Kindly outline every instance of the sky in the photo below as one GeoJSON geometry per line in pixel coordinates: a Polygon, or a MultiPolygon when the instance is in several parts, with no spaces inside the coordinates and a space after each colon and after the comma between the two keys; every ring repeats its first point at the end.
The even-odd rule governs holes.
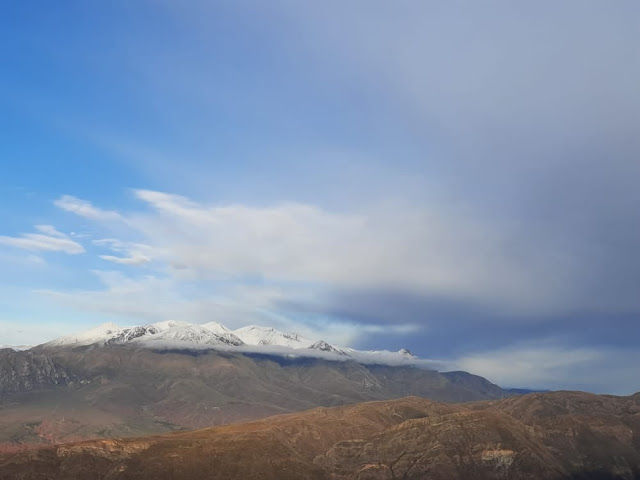
{"type": "Polygon", "coordinates": [[[257,323],[364,350],[406,348],[449,369],[465,369],[508,387],[588,390],[599,393],[629,394],[640,390],[640,6],[636,1],[411,1],[188,1],[156,0],[62,1],[2,2],[0,19],[0,344],[36,344],[108,321],[128,326],[171,319],[200,323],[217,320],[231,328],[257,323]]]}

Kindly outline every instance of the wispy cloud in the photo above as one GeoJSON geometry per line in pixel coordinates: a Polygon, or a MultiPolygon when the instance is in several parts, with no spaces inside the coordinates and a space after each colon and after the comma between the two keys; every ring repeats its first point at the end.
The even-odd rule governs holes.
{"type": "Polygon", "coordinates": [[[152,261],[151,255],[153,255],[153,248],[149,245],[133,242],[126,242],[112,238],[101,239],[93,240],[93,244],[97,246],[106,248],[114,252],[122,254],[118,256],[103,254],[98,256],[104,260],[123,265],[143,265],[152,261]]]}
{"type": "Polygon", "coordinates": [[[0,244],[6,245],[32,251],[61,251],[70,254],[77,254],[84,253],[85,250],[83,246],[70,238],[64,233],[60,232],[50,225],[35,225],[35,229],[42,233],[27,233],[23,234],[18,237],[0,236],[0,244]]]}
{"type": "Polygon", "coordinates": [[[54,201],[54,204],[58,207],[66,211],[71,212],[77,215],[94,220],[122,220],[120,214],[114,211],[101,209],[94,206],[89,202],[70,195],[65,195],[54,201]]]}
{"type": "Polygon", "coordinates": [[[99,257],[104,260],[124,265],[142,265],[150,262],[151,260],[150,258],[143,255],[139,255],[128,257],[120,257],[109,255],[100,255],[99,257]]]}

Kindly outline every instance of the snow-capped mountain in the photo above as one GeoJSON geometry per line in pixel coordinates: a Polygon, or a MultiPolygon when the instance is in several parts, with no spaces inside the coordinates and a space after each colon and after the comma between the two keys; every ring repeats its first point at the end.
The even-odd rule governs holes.
{"type": "Polygon", "coordinates": [[[263,346],[282,346],[295,349],[310,348],[314,342],[294,333],[284,333],[268,327],[250,326],[241,328],[234,331],[217,322],[211,322],[200,325],[179,321],[170,320],[142,326],[121,327],[113,323],[106,323],[85,331],[61,337],[43,344],[47,347],[82,346],[95,344],[102,345],[118,343],[126,343],[134,340],[138,343],[145,343],[159,341],[177,341],[200,345],[217,345],[240,346],[244,345],[263,346]]]}
{"type": "Polygon", "coordinates": [[[48,347],[77,346],[84,346],[94,344],[99,344],[104,345],[118,343],[125,343],[139,337],[157,334],[159,330],[155,326],[150,325],[127,327],[122,328],[114,323],[105,323],[94,328],[75,334],[67,335],[43,344],[48,347]]]}
{"type": "Polygon", "coordinates": [[[307,339],[296,333],[286,333],[280,332],[272,328],[252,325],[236,329],[233,333],[243,340],[247,345],[266,346],[284,346],[296,349],[299,348],[309,348],[315,341],[307,339]]]}
{"type": "Polygon", "coordinates": [[[333,353],[339,355],[350,355],[343,350],[339,350],[323,340],[321,340],[308,347],[311,349],[327,352],[333,353]]]}
{"type": "Polygon", "coordinates": [[[77,334],[67,335],[43,344],[44,348],[58,348],[94,345],[130,344],[140,347],[155,348],[202,349],[215,349],[248,353],[265,353],[277,355],[307,356],[338,360],[351,359],[366,363],[404,364],[420,360],[405,349],[396,352],[386,351],[362,351],[344,347],[336,347],[323,340],[312,340],[295,333],[284,333],[273,328],[252,325],[232,330],[217,322],[211,322],[199,325],[180,321],[169,320],[148,325],[121,327],[113,323],[107,323],[77,334]]]}
{"type": "Polygon", "coordinates": [[[147,335],[137,338],[137,342],[149,344],[150,342],[167,341],[173,341],[203,345],[216,345],[237,346],[244,345],[244,342],[239,338],[231,333],[217,333],[201,325],[176,325],[155,334],[147,335]]]}
{"type": "Polygon", "coordinates": [[[161,332],[174,327],[183,327],[191,325],[192,324],[182,321],[171,320],[168,320],[164,321],[158,322],[151,324],[161,332]]]}
{"type": "Polygon", "coordinates": [[[212,321],[201,325],[201,326],[219,334],[226,333],[234,334],[236,332],[234,332],[223,325],[221,323],[212,321]]]}

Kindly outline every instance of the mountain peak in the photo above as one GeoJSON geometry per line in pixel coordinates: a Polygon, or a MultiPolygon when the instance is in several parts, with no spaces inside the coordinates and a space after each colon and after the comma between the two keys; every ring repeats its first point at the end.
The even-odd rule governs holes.
{"type": "Polygon", "coordinates": [[[201,324],[201,326],[210,330],[216,333],[232,333],[232,331],[222,324],[218,322],[213,321],[203,324],[201,324]]]}
{"type": "Polygon", "coordinates": [[[167,320],[165,321],[158,322],[151,324],[155,327],[160,331],[163,331],[173,327],[182,327],[187,326],[192,324],[183,321],[175,320],[167,320]]]}
{"type": "Polygon", "coordinates": [[[112,322],[107,322],[90,329],[77,333],[64,336],[46,343],[47,346],[64,346],[75,345],[79,346],[102,342],[105,343],[121,334],[122,332],[121,327],[112,322]]]}
{"type": "Polygon", "coordinates": [[[201,325],[188,325],[173,326],[156,334],[141,337],[137,340],[142,343],[165,341],[177,341],[182,343],[202,345],[214,345],[237,346],[244,345],[244,342],[236,336],[230,333],[217,333],[201,325]]]}
{"type": "Polygon", "coordinates": [[[308,347],[311,349],[327,352],[333,353],[339,355],[348,356],[347,353],[334,347],[325,341],[321,340],[308,347]]]}
{"type": "Polygon", "coordinates": [[[242,339],[247,345],[274,346],[283,346],[293,348],[307,348],[314,343],[312,340],[307,339],[296,333],[290,333],[280,332],[273,328],[254,325],[251,325],[234,330],[233,333],[242,339]]]}
{"type": "Polygon", "coordinates": [[[415,357],[415,355],[408,349],[403,348],[398,351],[399,354],[404,356],[411,357],[415,357]]]}

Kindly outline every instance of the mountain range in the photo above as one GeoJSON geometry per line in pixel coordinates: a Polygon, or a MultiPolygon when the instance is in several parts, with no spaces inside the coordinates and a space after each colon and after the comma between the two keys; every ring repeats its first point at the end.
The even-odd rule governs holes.
{"type": "Polygon", "coordinates": [[[207,427],[257,419],[272,415],[300,411],[319,406],[332,406],[417,395],[444,402],[457,402],[503,398],[513,394],[483,378],[464,372],[441,372],[428,368],[429,363],[412,355],[409,351],[362,351],[332,345],[320,339],[308,339],[294,333],[283,333],[271,328],[252,326],[231,330],[218,323],[197,325],[180,322],[162,322],[157,324],[128,327],[106,324],[78,334],[64,336],[24,351],[0,349],[0,450],[15,451],[36,445],[51,444],[94,438],[110,438],[152,434],[207,427]]]}
{"type": "Polygon", "coordinates": [[[137,326],[121,327],[113,323],[106,323],[80,333],[63,336],[38,346],[37,350],[95,345],[131,344],[137,347],[176,349],[210,349],[256,353],[269,353],[345,360],[352,359],[365,363],[421,363],[426,365],[428,361],[419,359],[406,349],[402,349],[396,352],[386,351],[361,351],[346,347],[336,347],[320,339],[311,340],[296,333],[279,332],[275,328],[252,325],[232,330],[217,322],[211,322],[203,324],[192,324],[180,321],[165,321],[151,324],[137,326]]]}

